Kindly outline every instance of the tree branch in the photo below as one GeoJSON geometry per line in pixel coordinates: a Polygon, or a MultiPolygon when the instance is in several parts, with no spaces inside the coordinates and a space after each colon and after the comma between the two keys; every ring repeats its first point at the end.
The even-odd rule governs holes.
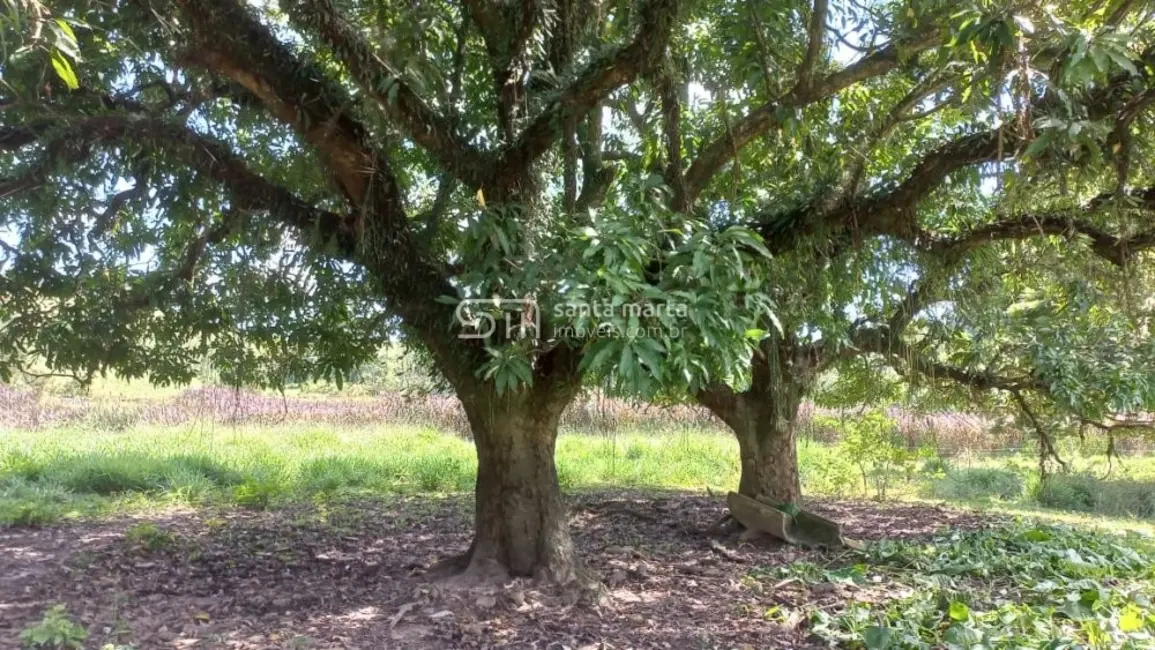
{"type": "Polygon", "coordinates": [[[240,217],[239,213],[233,213],[232,218],[212,228],[204,228],[200,235],[191,241],[170,273],[162,276],[153,287],[146,281],[136,286],[130,295],[119,302],[118,309],[134,310],[156,305],[158,296],[171,293],[182,283],[187,284],[192,283],[199,265],[209,245],[222,241],[235,226],[240,217]]]}
{"type": "Polygon", "coordinates": [[[630,43],[596,59],[583,70],[572,83],[558,93],[529,124],[515,143],[503,150],[495,177],[519,180],[532,162],[552,147],[560,139],[566,124],[575,124],[614,90],[632,82],[658,65],[667,47],[677,16],[680,0],[649,0],[641,11],[641,18],[635,37],[630,43]]]}
{"type": "Polygon", "coordinates": [[[152,118],[138,118],[116,115],[86,118],[69,128],[72,137],[93,142],[114,143],[120,141],[131,141],[138,146],[164,151],[175,156],[198,173],[217,182],[227,189],[237,211],[265,210],[278,221],[305,234],[320,233],[334,241],[344,256],[355,261],[358,256],[359,235],[346,217],[309,205],[284,188],[267,181],[251,170],[225,146],[183,127],[152,118]]]}
{"type": "Polygon", "coordinates": [[[675,211],[684,212],[690,207],[686,204],[686,192],[682,169],[682,147],[680,126],[682,105],[679,96],[679,91],[672,77],[672,71],[667,70],[657,76],[657,87],[660,98],[664,133],[666,142],[666,154],[667,164],[664,176],[667,184],[672,190],[672,207],[675,211]]]}
{"type": "Polygon", "coordinates": [[[890,189],[877,192],[873,195],[845,201],[830,208],[822,201],[784,212],[764,213],[755,216],[750,226],[761,234],[772,252],[780,252],[792,249],[805,237],[827,230],[840,233],[852,230],[873,235],[889,235],[919,246],[926,237],[918,225],[916,209],[921,201],[940,185],[949,175],[973,164],[997,160],[1000,154],[1007,156],[1013,153],[1017,140],[1008,135],[1001,148],[997,131],[988,131],[959,137],[941,145],[923,157],[904,181],[890,189]]]}
{"type": "Polygon", "coordinates": [[[604,164],[603,140],[601,118],[601,112],[596,110],[587,116],[583,125],[579,130],[579,141],[582,153],[583,178],[581,191],[575,204],[575,213],[582,213],[593,207],[601,205],[610,186],[616,177],[617,167],[604,164]]]}
{"type": "Polygon", "coordinates": [[[428,105],[403,78],[404,73],[388,61],[349,26],[329,0],[297,0],[289,5],[289,14],[294,23],[319,34],[366,94],[374,99],[383,112],[399,125],[414,142],[428,151],[441,166],[472,188],[481,187],[490,167],[488,159],[456,133],[451,122],[428,105]]]}
{"type": "Polygon", "coordinates": [[[370,145],[367,130],[349,114],[353,102],[338,84],[329,80],[326,74],[315,66],[300,60],[244,7],[235,0],[177,0],[194,37],[191,56],[210,70],[233,81],[260,99],[276,118],[294,128],[301,137],[320,152],[334,181],[353,205],[364,213],[404,220],[404,204],[402,194],[388,163],[370,145]]]}
{"type": "MultiPolygon", "coordinates": [[[[1051,235],[1072,238],[1088,238],[1094,254],[1119,267],[1124,267],[1137,253],[1155,248],[1155,227],[1135,234],[1121,236],[1113,235],[1083,219],[1061,214],[1043,214],[1039,215],[1022,215],[974,227],[969,231],[956,237],[939,240],[924,246],[926,250],[940,254],[959,254],[994,241],[1026,239],[1031,237],[1051,235]]],[[[1155,187],[1145,192],[1152,197],[1148,209],[1155,210],[1155,187]]],[[[1080,211],[1089,216],[1096,210],[1089,204],[1080,211]]]]}
{"type": "Polygon", "coordinates": [[[828,0],[814,0],[807,35],[808,39],[806,53],[797,74],[797,82],[794,93],[801,95],[809,91],[813,83],[814,72],[822,53],[828,7],[828,0]]]}
{"type": "MultiPolygon", "coordinates": [[[[806,88],[795,87],[790,93],[753,110],[723,133],[705,145],[686,173],[687,199],[691,205],[717,172],[751,141],[779,123],[782,114],[824,99],[859,82],[886,74],[897,66],[900,59],[900,48],[892,44],[859,60],[843,69],[814,81],[806,88]]],[[[928,48],[934,43],[933,39],[924,34],[901,49],[902,53],[912,54],[928,48]]]]}
{"type": "MultiPolygon", "coordinates": [[[[30,169],[18,177],[7,179],[0,179],[0,200],[42,187],[47,182],[48,174],[62,164],[73,163],[88,157],[88,148],[84,140],[73,137],[67,133],[58,135],[46,143],[43,153],[30,169]]],[[[17,143],[27,145],[35,142],[38,135],[35,131],[31,131],[18,138],[13,138],[10,143],[14,150],[18,150],[17,143]]],[[[44,129],[41,134],[48,130],[44,129]]]]}
{"type": "Polygon", "coordinates": [[[501,3],[490,0],[466,0],[466,7],[481,28],[492,69],[497,99],[497,114],[499,131],[507,142],[513,141],[518,113],[524,106],[526,97],[526,82],[529,65],[528,54],[528,44],[539,21],[542,9],[535,0],[527,0],[523,2],[501,3]]]}
{"type": "Polygon", "coordinates": [[[928,378],[944,378],[975,389],[984,391],[998,389],[1012,392],[1022,390],[1047,390],[1046,384],[1036,377],[1009,378],[988,372],[978,372],[926,359],[918,350],[903,341],[894,339],[884,330],[876,328],[864,328],[853,332],[851,338],[851,343],[858,353],[864,352],[877,354],[886,358],[899,374],[908,375],[913,372],[928,378]]]}
{"type": "MultiPolygon", "coordinates": [[[[871,151],[879,143],[885,141],[898,125],[909,119],[920,119],[929,115],[931,111],[926,111],[916,116],[908,117],[908,113],[922,101],[946,87],[946,80],[933,72],[931,76],[919,83],[897,102],[870,136],[862,151],[853,157],[844,175],[845,180],[839,197],[835,197],[833,203],[836,204],[855,196],[858,192],[871,151]]],[[[947,104],[943,103],[931,110],[937,110],[947,104]]]]}
{"type": "Polygon", "coordinates": [[[1066,471],[1067,463],[1058,455],[1048,434],[1022,394],[1020,390],[1012,390],[1010,393],[1035,430],[1039,441],[1039,459],[1040,477],[1045,479],[1047,474],[1046,469],[1046,461],[1048,457],[1052,458],[1066,471]]]}

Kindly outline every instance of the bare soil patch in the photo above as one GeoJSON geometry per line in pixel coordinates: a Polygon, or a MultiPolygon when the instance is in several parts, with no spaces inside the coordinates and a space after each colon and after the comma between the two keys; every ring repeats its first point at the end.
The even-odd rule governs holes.
{"type": "MultiPolygon", "coordinates": [[[[809,600],[828,600],[838,594],[815,592],[796,584],[769,591],[753,589],[743,576],[753,567],[821,559],[822,552],[779,546],[753,546],[711,536],[706,532],[724,511],[723,500],[699,494],[645,491],[601,491],[571,496],[571,526],[585,561],[605,582],[600,602],[570,602],[565,594],[547,593],[527,581],[514,581],[499,588],[464,591],[431,584],[424,574],[438,559],[463,550],[469,543],[471,499],[466,497],[417,497],[352,503],[295,505],[269,511],[207,510],[168,513],[164,516],[66,524],[42,529],[0,529],[0,648],[18,648],[17,634],[55,603],[65,603],[72,618],[90,631],[89,647],[128,642],[139,648],[315,649],[446,648],[656,648],[815,647],[802,620],[767,620],[765,613],[776,606],[798,608],[809,600]],[[152,522],[165,537],[151,551],[125,531],[143,522],[152,522]]],[[[926,505],[818,501],[812,509],[845,523],[847,535],[863,539],[906,538],[930,534],[944,528],[971,529],[990,524],[990,518],[964,511],[926,505]]]]}

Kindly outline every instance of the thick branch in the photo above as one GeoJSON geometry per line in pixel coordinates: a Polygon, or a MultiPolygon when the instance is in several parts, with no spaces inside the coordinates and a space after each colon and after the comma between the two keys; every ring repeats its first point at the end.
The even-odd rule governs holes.
{"type": "Polygon", "coordinates": [[[828,0],[814,0],[808,28],[807,50],[798,72],[795,93],[802,94],[808,91],[813,83],[814,72],[822,53],[828,9],[828,0]]]}
{"type": "MultiPolygon", "coordinates": [[[[1058,214],[1018,216],[975,227],[969,231],[956,237],[937,241],[926,247],[929,251],[939,254],[956,254],[965,252],[994,241],[1024,239],[1036,236],[1060,236],[1072,238],[1088,238],[1094,254],[1119,267],[1124,267],[1137,253],[1155,248],[1155,228],[1127,236],[1113,235],[1083,219],[1058,214]]],[[[1094,211],[1089,207],[1082,210],[1083,214],[1089,215],[1094,211]]],[[[1155,190],[1150,193],[1155,198],[1155,190]]],[[[1155,209],[1155,201],[1150,208],[1155,209]]]]}
{"type": "MultiPolygon", "coordinates": [[[[755,109],[705,146],[686,173],[687,199],[692,203],[720,169],[750,142],[779,123],[783,114],[824,99],[859,82],[886,74],[898,65],[900,58],[900,48],[893,44],[861,59],[840,71],[825,76],[811,83],[805,88],[795,87],[789,94],[755,109]]],[[[933,42],[931,38],[920,38],[901,50],[905,53],[914,53],[930,47],[933,42]]]]}
{"type": "Polygon", "coordinates": [[[533,0],[523,2],[503,3],[488,0],[467,0],[465,5],[480,27],[491,64],[496,95],[498,100],[497,113],[499,131],[508,142],[513,140],[515,123],[525,102],[529,62],[528,57],[528,46],[543,9],[533,0]]]}
{"type": "Polygon", "coordinates": [[[450,121],[427,104],[403,78],[403,72],[372,48],[344,19],[329,0],[298,0],[289,5],[289,13],[295,23],[318,33],[368,96],[420,146],[429,151],[442,167],[473,188],[482,186],[489,165],[485,157],[456,133],[450,121]]]}
{"type": "Polygon", "coordinates": [[[680,127],[682,108],[678,88],[675,84],[670,70],[658,76],[657,85],[660,98],[664,133],[666,142],[666,154],[667,164],[665,174],[665,181],[672,191],[672,206],[675,211],[685,211],[689,207],[686,203],[686,192],[682,169],[682,147],[680,127]]]}
{"type": "Polygon", "coordinates": [[[586,118],[578,131],[582,159],[583,179],[581,191],[575,204],[575,212],[580,213],[602,203],[607,192],[616,175],[616,167],[604,165],[602,122],[601,111],[596,108],[586,118]]]}
{"type": "MultiPolygon", "coordinates": [[[[303,201],[288,190],[265,179],[253,171],[226,146],[180,125],[153,118],[122,115],[107,115],[80,119],[54,131],[73,143],[113,145],[128,142],[152,154],[163,152],[168,159],[178,160],[201,177],[216,182],[228,192],[234,210],[240,214],[257,211],[267,213],[272,220],[298,231],[303,240],[317,250],[330,250],[337,256],[367,268],[393,312],[401,317],[441,361],[440,366],[454,384],[475,381],[469,360],[482,352],[444,335],[446,324],[452,322],[452,308],[435,301],[436,296],[455,294],[455,288],[444,279],[443,271],[422,258],[409,240],[408,229],[376,234],[386,240],[368,239],[380,243],[397,242],[385,255],[376,247],[366,247],[367,237],[360,215],[346,216],[318,208],[303,201]]],[[[189,258],[199,257],[194,248],[189,258]]]]}
{"type": "Polygon", "coordinates": [[[854,223],[868,231],[878,234],[888,234],[910,241],[920,236],[916,210],[919,204],[952,174],[971,165],[1013,157],[1020,142],[1014,134],[986,131],[961,137],[942,146],[924,157],[903,182],[890,191],[878,194],[863,201],[850,203],[833,217],[845,223],[854,223]]]}
{"type": "Polygon", "coordinates": [[[701,388],[694,394],[694,398],[730,427],[736,430],[741,430],[745,425],[743,408],[742,410],[743,395],[724,383],[715,382],[701,388]]]}
{"type": "Polygon", "coordinates": [[[871,196],[845,201],[831,208],[820,202],[783,213],[779,212],[757,215],[751,227],[759,231],[773,253],[790,250],[806,237],[822,231],[843,231],[852,230],[873,235],[888,235],[918,245],[925,237],[918,225],[917,206],[950,175],[968,166],[1015,154],[1013,146],[1018,141],[1010,136],[1005,137],[1001,147],[997,131],[988,131],[961,137],[944,144],[923,157],[903,182],[888,190],[880,191],[871,196]]]}
{"type": "Polygon", "coordinates": [[[274,116],[295,129],[304,140],[319,150],[336,184],[354,205],[368,213],[404,220],[402,195],[386,160],[375,152],[369,141],[366,129],[351,116],[352,100],[317,67],[300,60],[244,7],[235,0],[178,0],[195,39],[193,57],[214,72],[228,78],[259,98],[274,116]]]}
{"type": "Polygon", "coordinates": [[[594,60],[577,77],[571,84],[559,92],[529,124],[516,142],[502,153],[497,177],[518,179],[523,175],[529,165],[558,142],[567,124],[575,124],[616,89],[633,81],[656,67],[662,59],[675,23],[680,0],[650,0],[643,9],[636,35],[630,43],[594,60]]]}
{"type": "Polygon", "coordinates": [[[226,147],[186,128],[156,119],[130,117],[114,115],[89,118],[77,123],[68,130],[75,138],[95,142],[133,141],[136,145],[166,152],[177,157],[198,173],[219,183],[228,190],[236,209],[242,211],[265,210],[277,220],[308,235],[320,234],[332,240],[346,257],[356,260],[359,239],[349,220],[340,215],[316,208],[306,203],[287,190],[266,180],[252,171],[226,147]]]}

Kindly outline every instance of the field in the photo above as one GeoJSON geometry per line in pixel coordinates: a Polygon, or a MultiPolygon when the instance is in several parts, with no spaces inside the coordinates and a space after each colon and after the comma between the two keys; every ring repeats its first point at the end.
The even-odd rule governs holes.
{"type": "MultiPolygon", "coordinates": [[[[477,467],[470,441],[458,435],[415,425],[341,425],[324,423],[226,424],[212,421],[106,429],[75,426],[38,429],[11,429],[0,434],[0,524],[41,524],[88,515],[161,510],[176,506],[229,505],[263,508],[286,502],[465,492],[472,488],[477,467]]],[[[1155,515],[1155,458],[1134,456],[1113,461],[1109,478],[1106,456],[1081,453],[1076,445],[1064,451],[1072,472],[1038,484],[1035,457],[1025,452],[996,455],[961,454],[944,458],[930,451],[883,476],[873,470],[865,481],[859,468],[838,443],[802,439],[798,457],[805,492],[815,496],[877,500],[879,480],[886,479],[888,499],[922,499],[971,505],[984,504],[1008,508],[1045,508],[1098,514],[1142,523],[1155,515]]],[[[558,441],[557,460],[560,483],[569,491],[620,487],[724,492],[736,486],[739,472],[737,441],[719,429],[682,429],[670,432],[563,433],[558,441]]]]}
{"type": "Polygon", "coordinates": [[[597,602],[574,604],[523,581],[493,592],[447,591],[422,578],[432,563],[468,545],[475,460],[451,405],[432,400],[276,397],[202,390],[136,399],[87,399],[9,391],[0,440],[0,574],[10,586],[0,598],[0,648],[31,646],[33,635],[94,648],[663,647],[730,648],[774,642],[775,647],[931,647],[986,639],[988,647],[1037,646],[1049,639],[1081,638],[1092,647],[1146,647],[1154,630],[1151,525],[1155,512],[1155,461],[1134,451],[1108,464],[1093,440],[1061,449],[1072,470],[1040,484],[1029,445],[995,454],[981,448],[987,433],[948,417],[940,427],[906,425],[917,452],[895,467],[863,469],[831,433],[805,426],[798,451],[803,483],[815,509],[843,522],[849,535],[874,542],[861,551],[834,553],[720,539],[707,533],[724,511],[723,494],[738,483],[737,443],[722,429],[693,410],[633,412],[622,404],[604,403],[570,415],[556,452],[560,480],[571,498],[571,526],[584,558],[603,582],[597,602]]]}

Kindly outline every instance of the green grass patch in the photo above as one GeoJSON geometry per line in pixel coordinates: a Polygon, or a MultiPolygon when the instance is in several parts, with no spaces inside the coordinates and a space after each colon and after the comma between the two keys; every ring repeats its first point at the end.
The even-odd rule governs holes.
{"type": "Polygon", "coordinates": [[[1087,473],[1051,475],[1036,487],[1035,498],[1039,504],[1047,507],[1121,517],[1155,518],[1155,482],[1129,479],[1101,479],[1087,473]]]}
{"type": "MultiPolygon", "coordinates": [[[[0,432],[0,524],[40,525],[62,518],[182,504],[223,503],[264,510],[286,500],[397,493],[459,492],[473,489],[476,477],[476,457],[471,441],[429,429],[396,427],[336,429],[328,426],[287,425],[275,427],[163,428],[153,427],[89,431],[70,429],[0,432]]],[[[562,435],[558,443],[557,458],[559,478],[566,489],[613,485],[662,488],[721,489],[736,485],[739,471],[737,445],[732,437],[713,433],[682,433],[673,435],[629,434],[614,436],[562,435]]]]}
{"type": "MultiPolygon", "coordinates": [[[[98,515],[109,512],[216,503],[263,509],[290,500],[414,493],[471,491],[476,479],[476,456],[471,441],[428,428],[387,426],[338,428],[332,425],[287,424],[276,426],[131,427],[126,429],[92,429],[66,428],[0,431],[0,524],[41,525],[63,518],[98,515]]],[[[1105,467],[1093,458],[1067,457],[1079,473],[1054,477],[1044,486],[1034,485],[1035,460],[1027,455],[993,459],[928,459],[893,475],[891,493],[899,498],[922,497],[971,504],[1041,504],[1049,507],[1121,517],[1155,518],[1155,461],[1129,458],[1112,481],[1096,481],[1091,474],[1105,467]]],[[[606,436],[563,433],[558,440],[556,459],[560,483],[567,490],[612,486],[723,491],[736,488],[740,472],[737,440],[725,433],[683,430],[671,433],[632,432],[606,436]]],[[[860,498],[872,495],[851,455],[838,446],[801,439],[798,448],[799,469],[805,494],[860,498]]]]}
{"type": "Polygon", "coordinates": [[[1026,484],[1022,474],[1008,469],[987,467],[948,470],[944,477],[930,480],[923,491],[925,496],[950,500],[1000,499],[1009,501],[1021,498],[1025,494],[1026,484]]]}

